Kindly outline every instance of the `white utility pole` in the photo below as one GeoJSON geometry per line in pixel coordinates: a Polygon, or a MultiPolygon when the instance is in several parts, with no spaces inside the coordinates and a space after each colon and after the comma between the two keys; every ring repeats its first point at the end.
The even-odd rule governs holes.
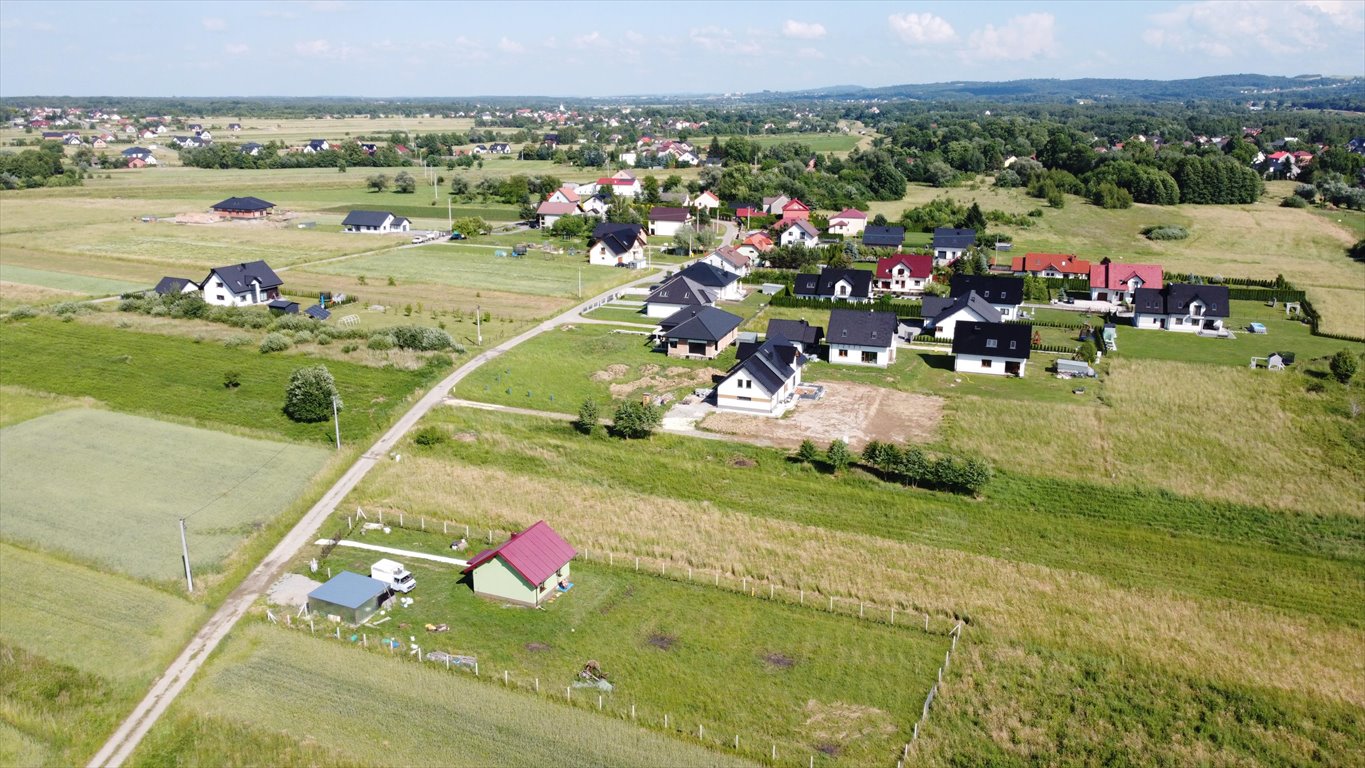
{"type": "Polygon", "coordinates": [[[476,305],[476,324],[477,344],[482,346],[481,323],[481,306],[476,305]]]}
{"type": "Polygon", "coordinates": [[[193,591],[193,583],[190,562],[188,552],[185,519],[181,518],[179,522],[180,535],[182,540],[182,554],[187,584],[187,589],[191,594],[193,591]]]}
{"type": "Polygon", "coordinates": [[[332,404],[334,421],[336,448],[340,451],[341,445],[339,430],[339,420],[337,403],[338,399],[334,393],[332,399],[332,404]]]}

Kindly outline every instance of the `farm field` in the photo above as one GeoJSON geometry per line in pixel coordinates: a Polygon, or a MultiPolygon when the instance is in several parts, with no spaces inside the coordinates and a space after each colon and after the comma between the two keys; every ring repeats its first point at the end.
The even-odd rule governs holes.
{"type": "Polygon", "coordinates": [[[25,285],[29,285],[77,294],[100,296],[118,294],[124,292],[146,288],[150,286],[133,282],[108,279],[64,272],[34,269],[14,265],[0,264],[0,281],[25,285]]]}
{"type": "MultiPolygon", "coordinates": [[[[791,143],[804,144],[814,151],[820,153],[833,152],[838,155],[844,155],[856,147],[861,137],[852,134],[832,133],[779,133],[777,134],[760,134],[744,137],[749,141],[766,147],[778,144],[791,143]]],[[[709,140],[699,136],[692,142],[699,143],[704,147],[709,145],[709,140]]],[[[727,139],[722,138],[722,144],[727,139]]]]}
{"type": "Polygon", "coordinates": [[[943,691],[945,718],[932,714],[922,747],[932,764],[973,756],[982,762],[1098,758],[1115,745],[1100,734],[1128,733],[1155,759],[1178,761],[1192,749],[1228,760],[1286,762],[1284,736],[1308,732],[1316,747],[1349,763],[1359,756],[1363,663],[1345,650],[1365,640],[1360,608],[1365,569],[1355,518],[1339,515],[1297,515],[1140,489],[1000,474],[981,501],[887,486],[855,469],[837,478],[786,462],[784,451],[665,436],[627,443],[575,435],[567,425],[532,418],[452,409],[429,418],[462,437],[431,450],[411,446],[402,464],[378,467],[347,503],[449,517],[448,488],[462,487],[460,513],[474,523],[511,530],[545,518],[578,547],[662,557],[676,565],[775,578],[780,585],[967,619],[971,650],[943,691]],[[1261,726],[1235,716],[1201,732],[1192,714],[1211,706],[1238,712],[1276,711],[1275,724],[1261,726]],[[1066,707],[1074,680],[1089,676],[1102,680],[1080,714],[1066,707]],[[1049,736],[1006,724],[1031,722],[1049,736]],[[1002,726],[983,730],[982,718],[1002,726]]]}
{"type": "Polygon", "coordinates": [[[240,541],[284,509],[322,466],[329,453],[320,448],[262,441],[100,410],[68,409],[0,430],[0,473],[5,477],[4,514],[0,516],[0,537],[44,549],[62,551],[109,571],[149,580],[172,581],[183,575],[176,519],[188,515],[195,571],[214,571],[240,541]]]}
{"type": "Polygon", "coordinates": [[[733,348],[711,361],[671,358],[653,349],[646,336],[638,332],[618,333],[608,325],[581,325],[570,330],[558,329],[533,339],[475,371],[458,384],[452,394],[457,397],[503,405],[575,414],[580,404],[590,396],[602,405],[629,395],[691,392],[694,388],[711,386],[711,374],[722,373],[735,361],[733,348]]]}
{"type": "Polygon", "coordinates": [[[0,385],[0,428],[7,427],[52,412],[83,405],[94,405],[93,401],[66,397],[45,392],[40,392],[7,385],[0,385]]]}
{"type": "MultiPolygon", "coordinates": [[[[320,361],[286,353],[264,356],[253,347],[230,349],[218,344],[196,344],[190,339],[103,327],[81,322],[64,323],[42,318],[0,325],[0,342],[6,353],[0,357],[0,382],[75,397],[89,396],[119,411],[187,419],[196,426],[247,430],[257,435],[327,444],[333,440],[332,422],[307,424],[290,421],[282,412],[284,392],[291,371],[320,361]],[[234,390],[223,387],[224,372],[239,372],[241,385],[234,390]]],[[[343,442],[361,440],[387,424],[393,413],[415,389],[434,380],[447,369],[440,362],[412,371],[384,370],[346,362],[326,361],[346,405],[340,420],[343,442]]]]}
{"type": "MultiPolygon", "coordinates": [[[[672,766],[749,766],[749,761],[647,731],[626,722],[521,693],[429,665],[393,658],[260,623],[239,628],[204,672],[180,707],[257,733],[286,735],[290,740],[330,745],[342,761],[379,766],[464,766],[577,764],[623,767],[662,762],[672,766]],[[400,729],[375,714],[371,702],[383,702],[384,710],[412,714],[400,729]]],[[[185,727],[169,720],[154,729],[150,744],[176,738],[167,728],[185,727]]],[[[134,757],[132,765],[153,765],[146,745],[134,757]]],[[[237,756],[246,764],[263,758],[259,752],[237,756]]],[[[198,753],[204,760],[222,760],[222,753],[198,753]]]]}
{"type": "MultiPolygon", "coordinates": [[[[417,641],[427,650],[444,649],[476,656],[485,675],[496,678],[504,669],[524,692],[539,678],[542,692],[564,689],[588,658],[600,662],[616,689],[603,697],[605,710],[620,718],[634,703],[639,720],[660,731],[665,712],[682,733],[700,722],[722,742],[737,732],[750,749],[775,742],[780,755],[838,756],[831,764],[867,764],[903,745],[950,643],[947,637],[904,626],[894,627],[779,601],[770,602],[706,584],[689,584],[577,559],[573,565],[574,588],[541,611],[507,610],[497,602],[476,598],[455,568],[417,561],[411,566],[419,584],[414,607],[398,609],[398,619],[412,624],[447,623],[456,629],[451,636],[427,635],[417,641]]],[[[386,546],[437,553],[447,551],[448,536],[402,529],[379,539],[386,546]]],[[[331,569],[367,573],[374,553],[340,547],[324,561],[331,569]]],[[[595,701],[597,691],[584,690],[585,701],[595,701]]]]}

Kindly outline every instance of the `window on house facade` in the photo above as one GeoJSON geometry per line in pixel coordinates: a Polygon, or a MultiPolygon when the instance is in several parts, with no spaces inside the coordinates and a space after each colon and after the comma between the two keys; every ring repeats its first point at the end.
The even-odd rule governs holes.
{"type": "Polygon", "coordinates": [[[992,368],[992,360],[988,359],[983,359],[981,362],[981,368],[992,368]]]}
{"type": "Polygon", "coordinates": [[[996,339],[988,339],[985,344],[986,348],[992,349],[997,347],[998,343],[996,339]]]}

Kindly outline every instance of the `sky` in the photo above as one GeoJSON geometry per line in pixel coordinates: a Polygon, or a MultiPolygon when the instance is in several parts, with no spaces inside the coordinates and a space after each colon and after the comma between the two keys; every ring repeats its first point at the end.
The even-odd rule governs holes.
{"type": "Polygon", "coordinates": [[[608,96],[796,90],[848,84],[870,86],[967,80],[1104,77],[1171,79],[1233,73],[1365,75],[1365,0],[1138,2],[671,2],[343,2],[336,0],[252,2],[99,2],[0,0],[0,96],[56,95],[169,96],[608,96]]]}

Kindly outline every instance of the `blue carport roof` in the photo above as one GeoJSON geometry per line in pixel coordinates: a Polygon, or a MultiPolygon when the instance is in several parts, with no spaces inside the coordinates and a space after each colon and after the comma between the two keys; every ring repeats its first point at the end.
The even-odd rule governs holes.
{"type": "Polygon", "coordinates": [[[378,580],[348,571],[342,571],[327,582],[309,593],[309,599],[316,599],[351,609],[358,608],[387,590],[387,586],[378,580]]]}

